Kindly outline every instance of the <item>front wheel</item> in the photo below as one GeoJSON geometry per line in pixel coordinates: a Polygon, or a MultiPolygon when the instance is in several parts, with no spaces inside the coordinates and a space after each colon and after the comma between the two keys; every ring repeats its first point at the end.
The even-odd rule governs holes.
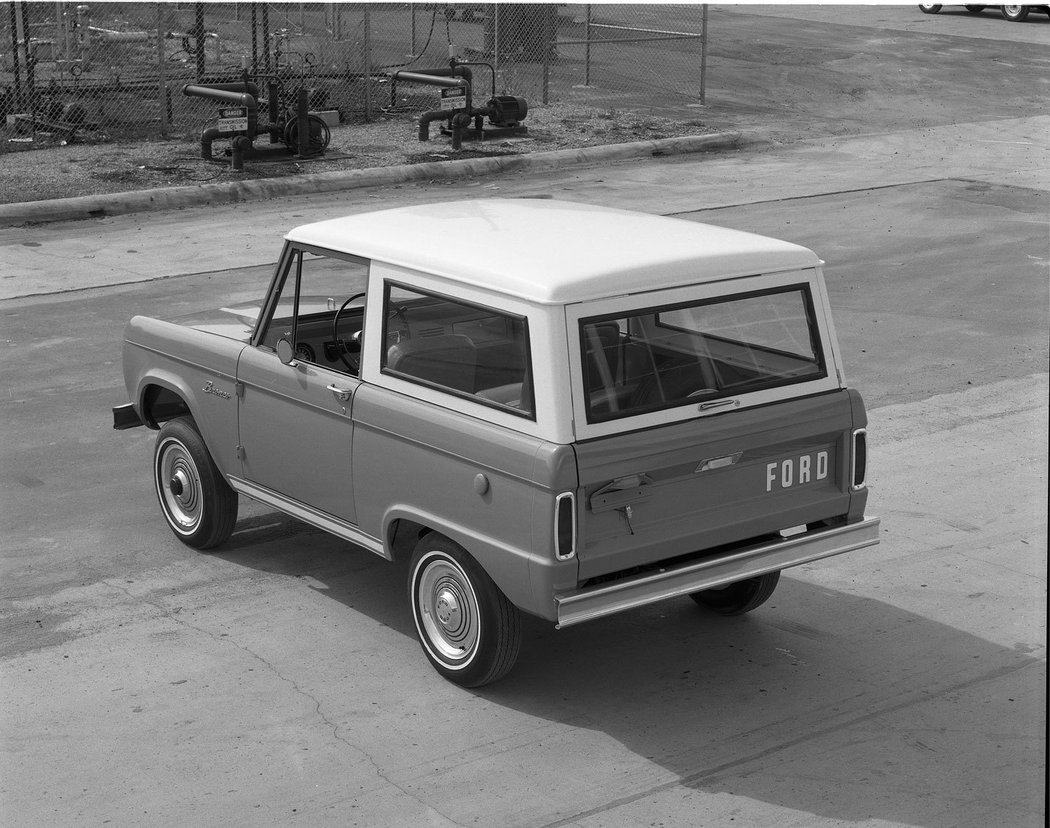
{"type": "Polygon", "coordinates": [[[738,615],[746,613],[765,603],[773,593],[779,581],[780,572],[776,571],[721,587],[690,593],[690,597],[699,605],[726,616],[738,615]]]}
{"type": "Polygon", "coordinates": [[[182,542],[195,549],[207,549],[223,543],[232,533],[236,520],[238,504],[237,497],[216,466],[200,434],[189,417],[180,417],[165,423],[159,432],[154,455],[154,473],[155,487],[164,517],[175,534],[182,542]]]}
{"type": "Polygon", "coordinates": [[[441,535],[432,533],[423,537],[416,546],[410,566],[409,593],[417,635],[428,658],[437,671],[448,680],[463,687],[478,687],[500,679],[513,667],[520,649],[520,617],[516,609],[476,561],[461,547],[441,535]]]}
{"type": "Polygon", "coordinates": [[[1022,5],[1005,5],[1001,7],[1001,13],[1004,18],[1013,22],[1020,22],[1025,20],[1029,13],[1029,7],[1022,5]]]}
{"type": "Polygon", "coordinates": [[[942,4],[919,4],[919,7],[922,12],[926,14],[936,14],[942,9],[942,4]]]}

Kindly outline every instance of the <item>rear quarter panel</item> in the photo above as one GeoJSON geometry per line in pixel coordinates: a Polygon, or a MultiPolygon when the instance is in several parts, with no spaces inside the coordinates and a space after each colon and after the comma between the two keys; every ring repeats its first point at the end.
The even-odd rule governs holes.
{"type": "Polygon", "coordinates": [[[385,389],[362,384],[354,400],[353,476],[360,528],[369,535],[390,540],[391,524],[398,520],[410,520],[446,535],[469,552],[517,607],[539,616],[554,618],[553,584],[572,589],[577,579],[576,561],[557,562],[553,555],[553,508],[555,494],[576,489],[575,461],[571,447],[558,445],[385,389]]]}

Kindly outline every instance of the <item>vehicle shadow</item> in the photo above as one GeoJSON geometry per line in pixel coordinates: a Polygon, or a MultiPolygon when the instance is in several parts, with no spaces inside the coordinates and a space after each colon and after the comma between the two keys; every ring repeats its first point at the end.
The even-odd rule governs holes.
{"type": "MultiPolygon", "coordinates": [[[[725,618],[706,612],[685,597],[560,631],[531,616],[525,619],[522,655],[515,670],[500,683],[468,692],[439,682],[420,653],[419,680],[435,698],[469,695],[489,703],[493,721],[522,720],[550,735],[551,745],[541,750],[530,744],[485,760],[516,774],[517,798],[478,791],[455,817],[483,813],[493,825],[557,825],[618,809],[616,816],[657,813],[672,798],[680,810],[685,796],[727,794],[830,820],[878,820],[915,826],[1020,824],[1040,807],[1043,662],[1023,646],[1011,649],[878,600],[818,586],[801,574],[786,573],[772,601],[747,617],[725,618]],[[581,761],[598,784],[577,783],[581,761]],[[522,813],[525,798],[540,810],[522,813]]],[[[301,577],[331,600],[414,639],[406,598],[406,569],[276,513],[244,518],[220,558],[265,572],[301,577]]],[[[466,759],[441,765],[412,783],[437,800],[480,771],[466,759]]],[[[476,752],[493,748],[480,724],[476,752]]],[[[428,721],[427,728],[453,725],[428,721]]]]}

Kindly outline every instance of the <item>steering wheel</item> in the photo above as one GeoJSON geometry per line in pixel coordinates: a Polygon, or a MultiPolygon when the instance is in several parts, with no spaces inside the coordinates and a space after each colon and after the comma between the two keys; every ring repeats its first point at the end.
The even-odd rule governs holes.
{"type": "Polygon", "coordinates": [[[340,318],[343,313],[352,302],[366,295],[366,292],[359,292],[345,300],[336,312],[333,318],[332,331],[336,352],[340,359],[350,372],[357,375],[360,369],[360,357],[350,354],[344,341],[340,339],[338,331],[340,318]]]}

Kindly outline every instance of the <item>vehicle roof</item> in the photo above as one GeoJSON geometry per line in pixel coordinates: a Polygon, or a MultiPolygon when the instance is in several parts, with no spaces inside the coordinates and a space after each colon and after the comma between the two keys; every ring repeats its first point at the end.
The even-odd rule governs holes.
{"type": "Polygon", "coordinates": [[[821,260],[808,248],[766,237],[691,221],[559,200],[525,199],[480,199],[412,206],[359,214],[300,226],[288,233],[286,239],[406,267],[529,301],[546,304],[571,303],[763,273],[814,267],[821,260]]]}

